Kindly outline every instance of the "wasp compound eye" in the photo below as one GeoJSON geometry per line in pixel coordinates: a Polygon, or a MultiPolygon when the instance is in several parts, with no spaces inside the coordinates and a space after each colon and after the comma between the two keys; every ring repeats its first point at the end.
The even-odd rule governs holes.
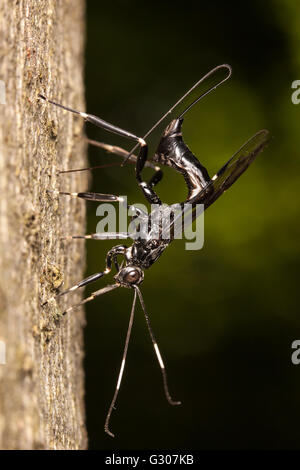
{"type": "Polygon", "coordinates": [[[143,280],[144,278],[144,274],[142,270],[138,267],[125,267],[119,272],[115,278],[118,282],[127,287],[140,284],[143,280]]]}
{"type": "Polygon", "coordinates": [[[124,276],[124,280],[130,284],[135,283],[140,280],[141,275],[139,271],[134,269],[129,272],[124,276]]]}

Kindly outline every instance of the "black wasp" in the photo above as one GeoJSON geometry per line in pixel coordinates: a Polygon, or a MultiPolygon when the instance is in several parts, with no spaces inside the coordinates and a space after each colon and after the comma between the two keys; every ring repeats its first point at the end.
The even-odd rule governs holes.
{"type": "MultiPolygon", "coordinates": [[[[248,167],[269,141],[269,133],[265,130],[259,131],[246,142],[220,170],[211,179],[206,169],[193,154],[184,142],[182,136],[182,125],[185,114],[201,99],[228,79],[231,75],[231,67],[225,63],[215,68],[199,80],[142,138],[115,126],[93,115],[75,110],[57,103],[40,94],[39,97],[66,110],[79,115],[89,122],[107,131],[135,141],[136,145],[130,153],[122,148],[96,142],[92,143],[124,158],[124,163],[128,160],[135,162],[135,171],[137,183],[147,201],[161,208],[162,221],[167,206],[161,202],[153,188],[162,180],[163,172],[157,164],[169,166],[182,175],[188,188],[188,196],[181,204],[189,203],[192,208],[191,222],[197,216],[196,205],[202,204],[205,210],[226,191],[248,167]],[[148,146],[145,139],[168,117],[170,118],[176,108],[176,115],[165,128],[156,151],[151,160],[147,160],[148,146]],[[148,182],[143,180],[142,173],[145,166],[152,167],[156,171],[148,182]],[[134,151],[139,148],[138,156],[134,156],[134,151]],[[184,101],[184,110],[179,110],[184,101]],[[194,92],[197,98],[192,98],[194,92]]],[[[148,329],[162,374],[165,395],[170,405],[180,405],[179,401],[173,400],[169,392],[165,367],[150,322],[139,286],[144,279],[144,270],[150,267],[161,255],[174,238],[172,229],[168,237],[164,236],[161,226],[158,235],[154,236],[151,227],[146,237],[137,237],[130,233],[99,233],[83,236],[71,236],[66,238],[78,238],[103,240],[132,238],[132,246],[118,245],[109,250],[106,257],[106,268],[102,271],[92,275],[49,300],[44,305],[50,301],[95,281],[108,274],[115,267],[114,283],[96,291],[76,305],[69,307],[63,314],[99,296],[119,287],[133,288],[134,294],[129,323],[120,370],[113,398],[107,414],[104,429],[110,436],[114,436],[109,428],[110,417],[117,398],[124,369],[134,316],[136,301],[138,297],[145,316],[148,329]],[[121,255],[123,260],[120,266],[118,259],[121,255]]],[[[100,202],[121,201],[120,196],[88,192],[74,193],[51,191],[56,194],[62,194],[100,202]]],[[[136,210],[136,214],[150,224],[150,216],[136,210]]],[[[170,225],[175,224],[172,218],[170,225]]]]}

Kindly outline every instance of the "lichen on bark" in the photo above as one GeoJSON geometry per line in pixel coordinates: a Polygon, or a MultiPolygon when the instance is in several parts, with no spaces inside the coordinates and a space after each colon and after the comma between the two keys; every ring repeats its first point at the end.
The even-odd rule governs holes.
{"type": "Polygon", "coordinates": [[[47,308],[40,307],[61,285],[70,286],[83,277],[85,259],[83,244],[60,240],[64,234],[85,234],[85,210],[83,201],[75,199],[60,199],[46,192],[47,188],[75,191],[88,189],[84,174],[59,175],[57,170],[86,166],[86,150],[82,138],[82,119],[39,100],[38,93],[42,93],[74,107],[83,109],[84,0],[17,0],[2,0],[0,6],[0,80],[4,81],[6,104],[0,104],[0,337],[6,344],[6,365],[0,364],[0,449],[84,449],[87,443],[84,416],[83,336],[84,316],[80,310],[63,319],[60,314],[67,302],[77,303],[81,295],[75,292],[71,298],[61,300],[59,305],[54,302],[47,308]]]}

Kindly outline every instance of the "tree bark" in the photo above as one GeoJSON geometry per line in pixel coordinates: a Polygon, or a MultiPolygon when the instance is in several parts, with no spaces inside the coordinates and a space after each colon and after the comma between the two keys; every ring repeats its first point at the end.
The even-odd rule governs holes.
{"type": "Polygon", "coordinates": [[[62,318],[61,313],[67,305],[77,303],[80,299],[78,292],[42,308],[41,304],[55,294],[59,287],[72,285],[84,277],[84,249],[81,243],[60,240],[64,234],[85,234],[85,213],[84,202],[78,199],[60,198],[47,193],[48,188],[74,192],[87,189],[87,182],[81,173],[58,175],[58,170],[85,167],[85,146],[82,139],[82,119],[40,100],[38,92],[75,108],[84,109],[83,88],[84,0],[0,0],[0,79],[5,87],[5,100],[0,96],[0,315],[0,340],[6,344],[6,364],[0,364],[0,449],[83,449],[87,444],[84,410],[83,342],[82,331],[84,324],[83,312],[79,310],[62,318]]]}

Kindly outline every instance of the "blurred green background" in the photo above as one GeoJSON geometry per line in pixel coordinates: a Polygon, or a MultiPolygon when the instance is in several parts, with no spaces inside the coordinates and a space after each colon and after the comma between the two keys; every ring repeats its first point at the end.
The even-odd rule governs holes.
{"type": "MultiPolygon", "coordinates": [[[[296,0],[272,0],[244,2],[198,1],[147,2],[129,1],[99,2],[88,0],[87,5],[86,94],[88,111],[139,135],[143,135],[151,126],[186,90],[215,65],[228,62],[233,68],[233,76],[228,82],[203,100],[187,115],[184,125],[184,139],[212,176],[249,137],[261,128],[268,128],[272,136],[270,145],[234,186],[205,213],[205,243],[202,251],[185,251],[183,241],[175,241],[146,274],[142,290],[156,336],[166,363],[172,396],[183,401],[182,407],[170,407],[164,398],[160,374],[141,309],[137,310],[124,378],[111,426],[116,435],[115,440],[104,434],[103,425],[117,379],[132,299],[132,291],[120,289],[90,303],[87,308],[86,351],[87,416],[90,449],[179,449],[300,448],[300,368],[291,363],[291,341],[300,338],[299,299],[299,183],[300,135],[298,131],[300,107],[291,103],[291,82],[300,78],[300,61],[298,47],[300,35],[300,6],[296,0]]],[[[144,202],[136,184],[132,164],[124,167],[105,168],[94,172],[92,190],[127,195],[130,202],[144,202]]],[[[184,180],[172,171],[164,171],[165,177],[156,189],[165,202],[178,202],[186,193],[184,180]]],[[[88,275],[103,269],[106,251],[112,246],[121,243],[89,241],[88,246],[88,275]]],[[[86,132],[90,137],[130,149],[132,144],[89,125],[86,132]]],[[[98,149],[90,148],[91,164],[121,161],[98,149]]],[[[96,205],[89,203],[88,233],[94,232],[97,224],[96,205]]],[[[100,288],[108,281],[102,279],[87,292],[100,288]]]]}

